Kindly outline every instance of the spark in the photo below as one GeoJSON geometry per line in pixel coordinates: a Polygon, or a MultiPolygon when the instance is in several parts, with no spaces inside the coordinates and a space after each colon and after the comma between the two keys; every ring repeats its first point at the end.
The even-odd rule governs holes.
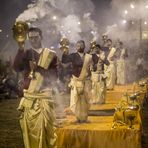
{"type": "Polygon", "coordinates": [[[136,7],[132,4],[130,4],[130,7],[133,9],[136,7]]]}
{"type": "Polygon", "coordinates": [[[91,30],[91,34],[94,34],[96,32],[92,31],[91,30]]]}
{"type": "Polygon", "coordinates": [[[147,33],[143,33],[143,36],[145,39],[148,38],[148,34],[147,33]]]}
{"type": "Polygon", "coordinates": [[[125,24],[127,23],[127,20],[123,20],[122,23],[125,24]]]}
{"type": "Polygon", "coordinates": [[[68,33],[71,33],[71,30],[68,30],[68,33]]]}
{"type": "Polygon", "coordinates": [[[57,16],[53,16],[52,18],[53,20],[57,20],[57,16]]]}
{"type": "Polygon", "coordinates": [[[82,24],[80,23],[82,22],[78,22],[78,25],[82,24]]]}
{"type": "Polygon", "coordinates": [[[128,14],[128,11],[126,10],[123,12],[126,14],[128,14]]]}

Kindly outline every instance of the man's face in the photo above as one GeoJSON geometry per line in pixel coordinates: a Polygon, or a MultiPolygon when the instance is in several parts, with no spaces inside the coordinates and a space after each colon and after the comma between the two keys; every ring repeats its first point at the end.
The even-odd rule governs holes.
{"type": "Polygon", "coordinates": [[[31,44],[32,47],[36,49],[40,48],[41,46],[41,42],[42,38],[39,33],[40,32],[34,31],[32,31],[28,33],[29,40],[31,44]]]}
{"type": "Polygon", "coordinates": [[[95,47],[93,50],[94,55],[95,54],[99,54],[100,52],[100,48],[99,47],[95,47]]]}
{"type": "Polygon", "coordinates": [[[76,44],[76,48],[78,52],[83,53],[85,48],[85,44],[82,42],[77,42],[76,44]]]}
{"type": "Polygon", "coordinates": [[[112,43],[109,39],[107,42],[107,46],[110,47],[111,47],[112,43]]]}
{"type": "Polygon", "coordinates": [[[120,46],[119,42],[116,42],[116,47],[119,48],[120,46]]]}

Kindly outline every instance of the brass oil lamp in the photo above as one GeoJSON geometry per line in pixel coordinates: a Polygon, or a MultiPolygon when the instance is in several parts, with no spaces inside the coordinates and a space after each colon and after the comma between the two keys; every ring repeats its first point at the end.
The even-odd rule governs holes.
{"type": "MultiPolygon", "coordinates": [[[[24,49],[24,45],[27,38],[27,34],[29,29],[29,27],[27,23],[22,21],[20,21],[16,22],[13,26],[12,31],[13,29],[13,37],[16,41],[17,42],[20,49],[24,49]]],[[[35,69],[34,71],[35,60],[31,60],[30,62],[29,60],[29,63],[31,71],[29,75],[30,80],[31,79],[35,79],[35,69]]]]}
{"type": "Polygon", "coordinates": [[[69,53],[69,40],[66,38],[62,38],[60,41],[60,47],[61,45],[60,50],[67,54],[69,53]]]}
{"type": "Polygon", "coordinates": [[[13,26],[12,31],[13,29],[13,37],[16,41],[18,43],[19,47],[22,47],[23,49],[24,45],[24,44],[27,38],[27,35],[29,27],[27,23],[22,21],[20,21],[16,22],[13,26]]]}
{"type": "Polygon", "coordinates": [[[93,52],[95,48],[97,43],[96,44],[96,40],[92,40],[90,43],[90,46],[89,53],[93,53],[93,52]]]}

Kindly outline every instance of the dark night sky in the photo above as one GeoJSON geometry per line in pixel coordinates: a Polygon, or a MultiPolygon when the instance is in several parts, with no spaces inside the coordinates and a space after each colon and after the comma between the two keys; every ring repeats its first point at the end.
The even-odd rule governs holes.
{"type": "Polygon", "coordinates": [[[15,18],[22,12],[23,12],[24,9],[26,9],[27,5],[31,0],[0,0],[0,28],[4,29],[5,34],[6,33],[9,32],[9,29],[15,21],[15,18]]]}
{"type": "Polygon", "coordinates": [[[0,34],[0,52],[2,47],[3,48],[4,48],[7,42],[11,39],[13,38],[11,37],[6,37],[7,35],[11,36],[12,30],[11,32],[12,28],[12,27],[15,21],[15,19],[22,11],[23,13],[23,10],[27,8],[27,4],[32,0],[0,0],[0,28],[2,31],[0,34]]]}
{"type": "MultiPolygon", "coordinates": [[[[10,33],[12,33],[11,29],[15,21],[15,18],[26,9],[28,4],[31,3],[31,0],[0,0],[0,29],[2,29],[2,32],[0,34],[0,48],[4,48],[3,47],[10,38],[6,38],[7,33],[10,37],[12,34],[10,33]]],[[[95,13],[93,14],[93,18],[99,22],[100,24],[109,23],[107,22],[103,22],[105,21],[104,16],[108,15],[106,10],[109,9],[111,0],[92,0],[95,6],[95,13]]]]}

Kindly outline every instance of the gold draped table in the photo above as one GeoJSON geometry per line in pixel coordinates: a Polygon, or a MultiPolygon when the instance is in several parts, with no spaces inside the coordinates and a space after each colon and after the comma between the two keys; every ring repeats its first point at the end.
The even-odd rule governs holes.
{"type": "Polygon", "coordinates": [[[57,129],[58,141],[57,139],[58,144],[58,148],[141,148],[141,133],[139,125],[135,125],[134,130],[132,129],[128,129],[125,127],[123,127],[119,129],[112,130],[111,128],[112,126],[113,116],[105,116],[89,117],[89,123],[82,124],[78,124],[74,123],[75,119],[71,116],[68,117],[69,123],[65,124],[64,127],[60,128],[57,129]]]}
{"type": "MultiPolygon", "coordinates": [[[[120,126],[122,127],[116,129],[112,129],[114,115],[102,116],[89,116],[88,119],[88,123],[83,123],[81,124],[75,123],[75,118],[73,115],[69,115],[66,119],[62,126],[63,127],[57,128],[57,137],[58,135],[57,144],[57,148],[141,148],[141,136],[142,132],[141,129],[141,125],[137,123],[137,124],[133,125],[134,129],[128,129],[127,126],[120,126]]],[[[106,104],[102,105],[92,105],[90,109],[93,110],[107,110],[114,109],[115,107],[119,102],[122,96],[126,91],[127,90],[128,90],[130,94],[133,90],[132,85],[127,85],[129,86],[121,86],[115,87],[115,91],[109,91],[107,94],[107,99],[106,104]]]]}

